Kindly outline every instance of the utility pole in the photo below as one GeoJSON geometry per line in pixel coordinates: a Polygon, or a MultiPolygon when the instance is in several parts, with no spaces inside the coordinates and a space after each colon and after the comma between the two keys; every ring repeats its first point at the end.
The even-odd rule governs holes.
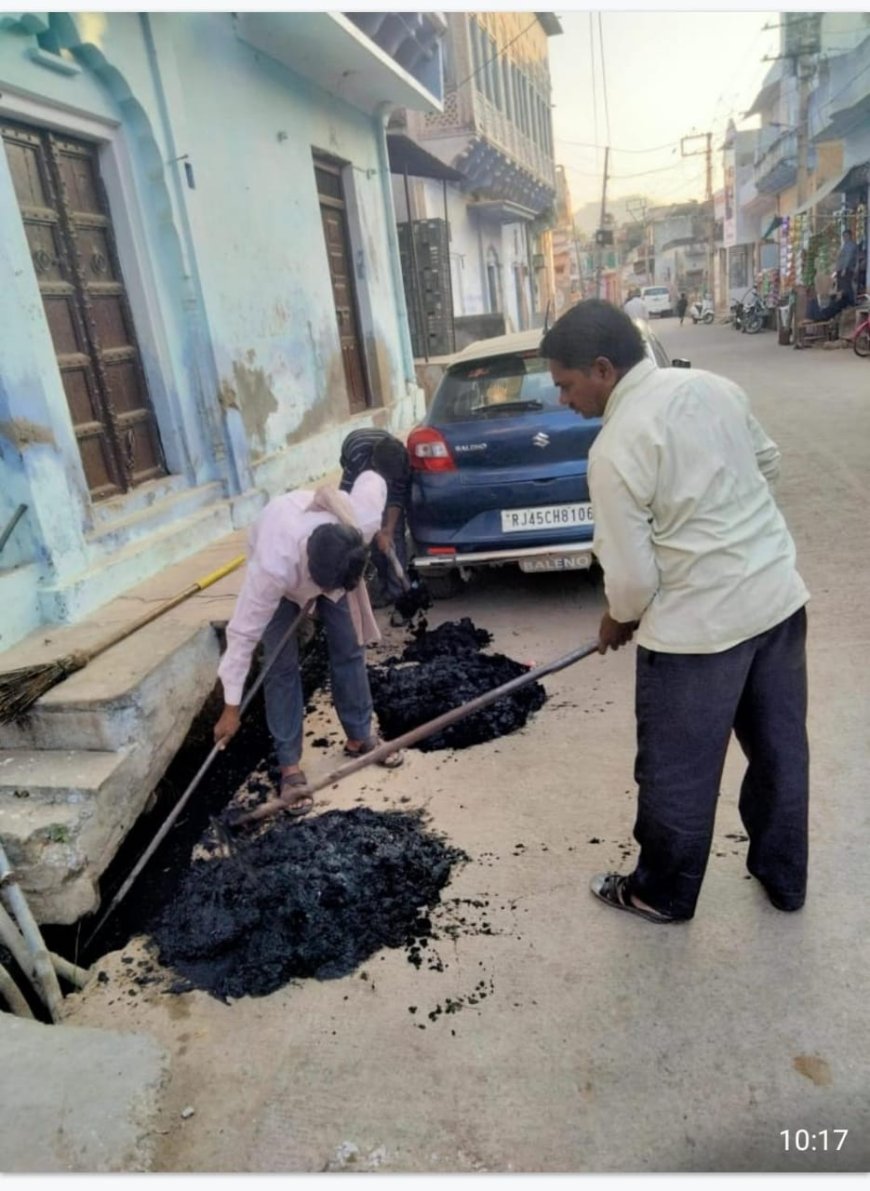
{"type": "Polygon", "coordinates": [[[810,82],[814,69],[812,61],[803,55],[797,58],[796,66],[799,88],[799,111],[797,125],[797,154],[796,205],[799,210],[807,199],[808,149],[808,117],[810,82]]]}
{"type": "MultiPolygon", "coordinates": [[[[601,280],[603,265],[603,258],[604,248],[607,241],[607,232],[605,228],[606,208],[606,198],[608,177],[609,155],[610,149],[607,145],[605,152],[601,207],[599,229],[596,235],[596,240],[598,248],[597,257],[596,298],[601,298],[601,280]]],[[[610,241],[612,244],[612,232],[610,232],[610,241]]]]}
{"type": "Polygon", "coordinates": [[[703,153],[706,157],[706,200],[709,205],[708,236],[708,242],[707,255],[708,259],[707,274],[707,291],[713,296],[713,281],[715,250],[715,216],[713,200],[712,179],[712,132],[707,132],[681,138],[681,157],[699,156],[703,153]],[[706,145],[704,149],[700,149],[687,153],[684,148],[687,141],[705,139],[706,145]]]}
{"type": "Polygon", "coordinates": [[[576,224],[572,213],[571,218],[572,231],[577,265],[578,288],[581,300],[585,297],[583,279],[583,273],[581,251],[576,224]]]}
{"type": "Polygon", "coordinates": [[[628,200],[627,209],[630,216],[642,226],[642,247],[644,263],[644,276],[646,285],[652,285],[654,280],[650,277],[649,266],[648,232],[646,216],[647,210],[647,204],[645,200],[628,200]],[[639,219],[637,214],[639,211],[639,219]]]}

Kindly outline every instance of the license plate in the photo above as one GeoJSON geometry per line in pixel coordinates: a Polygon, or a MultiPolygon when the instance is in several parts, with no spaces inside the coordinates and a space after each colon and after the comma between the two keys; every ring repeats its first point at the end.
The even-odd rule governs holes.
{"type": "Polygon", "coordinates": [[[581,503],[506,510],[501,510],[501,527],[503,533],[520,532],[581,526],[589,526],[593,525],[592,504],[588,502],[581,503]]]}
{"type": "Polygon", "coordinates": [[[520,569],[525,572],[534,572],[572,570],[588,569],[591,565],[591,552],[582,554],[560,555],[521,559],[519,563],[520,569]]]}

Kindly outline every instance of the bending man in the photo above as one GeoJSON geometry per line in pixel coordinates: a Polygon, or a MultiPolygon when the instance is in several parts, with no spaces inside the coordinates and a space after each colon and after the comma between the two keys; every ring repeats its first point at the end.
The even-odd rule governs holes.
{"type": "MultiPolygon", "coordinates": [[[[361,428],[350,433],[343,441],[340,457],[342,470],[341,489],[348,492],[356,480],[364,471],[373,470],[387,482],[387,496],[381,525],[375,534],[372,546],[372,561],[377,571],[381,590],[372,602],[375,607],[392,606],[404,591],[385,553],[391,544],[403,569],[407,563],[406,544],[406,514],[410,469],[407,451],[402,442],[384,430],[375,428],[361,428]]],[[[395,609],[390,620],[394,625],[405,624],[405,618],[395,609]]]]}
{"type": "MultiPolygon", "coordinates": [[[[379,527],[387,489],[382,478],[370,471],[362,475],[348,495],[330,489],[293,491],[274,498],[257,518],[251,530],[245,579],[227,630],[227,648],[218,671],[224,689],[225,707],[214,729],[215,741],[225,743],[238,731],[241,696],[255,646],[262,639],[266,658],[271,656],[302,607],[316,596],[316,613],[323,623],[328,644],[333,702],[347,737],[344,753],[354,757],[370,751],[381,742],[371,729],[373,708],[365,664],[365,644],[380,637],[361,579],[367,555],[365,544],[379,527]]],[[[281,770],[281,796],[288,800],[290,814],[303,815],[312,809],[313,800],[301,765],[304,703],[299,667],[297,637],[292,635],[264,679],[266,714],[281,770]]],[[[392,768],[402,763],[402,753],[391,753],[382,763],[392,768]]]]}

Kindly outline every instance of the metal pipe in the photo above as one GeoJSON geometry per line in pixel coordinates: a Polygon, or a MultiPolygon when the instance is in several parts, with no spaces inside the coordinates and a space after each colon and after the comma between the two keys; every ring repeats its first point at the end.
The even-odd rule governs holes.
{"type": "Polygon", "coordinates": [[[10,521],[0,536],[0,552],[3,549],[19,521],[28,508],[27,504],[20,504],[13,515],[10,521]]]}
{"type": "Polygon", "coordinates": [[[377,149],[380,165],[386,235],[388,242],[388,254],[393,282],[398,334],[407,384],[416,384],[416,378],[408,312],[401,269],[400,253],[392,188],[386,127],[393,106],[391,102],[385,101],[378,106],[375,116],[377,149]]]}

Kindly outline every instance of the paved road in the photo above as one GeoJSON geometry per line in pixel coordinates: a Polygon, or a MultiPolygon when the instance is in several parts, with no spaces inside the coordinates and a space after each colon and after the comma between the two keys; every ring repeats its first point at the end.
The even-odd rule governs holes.
{"type": "MultiPolygon", "coordinates": [[[[797,541],[800,568],[812,592],[810,644],[813,781],[811,872],[808,906],[794,917],[776,913],[746,873],[736,799],[741,772],[739,755],[728,757],[712,858],[695,920],[685,927],[661,928],[603,909],[586,890],[593,873],[631,863],[633,810],[633,649],[589,659],[547,681],[550,700],[521,734],[461,753],[414,754],[403,771],[363,775],[328,793],[332,806],[352,806],[360,793],[374,806],[398,805],[402,796],[428,808],[435,826],[473,856],[446,894],[482,902],[492,935],[469,929],[437,944],[444,970],[413,967],[402,952],[382,953],[352,978],[285,988],[269,998],[224,1006],[198,993],[172,997],[142,989],[129,996],[130,965],[108,956],[108,983],[95,986],[74,1008],[72,1023],[151,1032],[168,1048],[173,1065],[156,1141],[159,1171],[269,1171],[340,1169],[428,1172],[463,1171],[865,1171],[870,1164],[867,970],[868,810],[870,650],[863,603],[869,584],[866,521],[870,451],[870,364],[849,353],[782,349],[769,332],[755,337],[667,320],[655,326],[669,350],[744,383],[760,420],[784,452],[779,498],[797,541]],[[452,1015],[428,1013],[472,993],[482,980],[490,996],[452,1015]],[[794,1133],[787,1153],[781,1131],[804,1129],[814,1140],[794,1133]]],[[[444,620],[467,614],[495,634],[495,647],[521,660],[556,657],[595,633],[603,596],[586,575],[528,576],[496,574],[436,610],[444,620]]]]}

